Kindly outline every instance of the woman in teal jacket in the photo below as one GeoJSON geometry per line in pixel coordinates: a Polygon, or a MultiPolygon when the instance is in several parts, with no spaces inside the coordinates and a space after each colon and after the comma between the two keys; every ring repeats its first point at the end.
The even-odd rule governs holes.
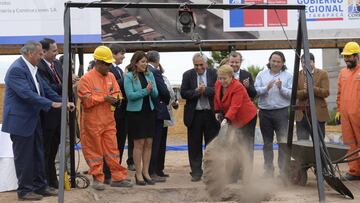
{"type": "Polygon", "coordinates": [[[153,74],[147,70],[147,59],[146,54],[142,51],[136,51],[132,57],[130,63],[127,67],[128,72],[125,76],[124,81],[124,87],[128,103],[127,102],[128,135],[134,139],[134,147],[133,156],[136,170],[135,179],[137,185],[156,184],[150,177],[148,173],[152,146],[152,141],[155,131],[155,119],[154,106],[152,99],[158,97],[158,92],[153,74]]]}

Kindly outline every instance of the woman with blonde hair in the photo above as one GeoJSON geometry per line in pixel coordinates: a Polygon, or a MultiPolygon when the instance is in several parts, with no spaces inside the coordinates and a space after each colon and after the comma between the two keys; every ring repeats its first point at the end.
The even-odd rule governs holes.
{"type": "MultiPolygon", "coordinates": [[[[233,74],[233,70],[231,66],[227,65],[222,65],[218,70],[218,79],[215,84],[214,109],[217,114],[217,118],[223,118],[221,126],[228,124],[234,130],[235,134],[239,141],[243,146],[239,146],[239,148],[244,147],[249,155],[249,168],[253,167],[252,166],[253,154],[253,149],[255,133],[255,129],[257,114],[257,110],[255,106],[248,95],[245,87],[238,80],[234,78],[233,74]]],[[[236,182],[239,176],[239,170],[233,170],[231,176],[232,174],[232,181],[236,182]]]]}

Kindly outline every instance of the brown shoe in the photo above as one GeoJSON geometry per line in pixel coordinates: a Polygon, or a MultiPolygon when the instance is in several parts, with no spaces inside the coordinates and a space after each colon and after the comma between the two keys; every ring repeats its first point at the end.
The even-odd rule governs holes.
{"type": "Polygon", "coordinates": [[[39,194],[37,194],[33,192],[30,192],[21,197],[18,197],[18,200],[21,201],[38,201],[43,199],[43,196],[39,194]]]}

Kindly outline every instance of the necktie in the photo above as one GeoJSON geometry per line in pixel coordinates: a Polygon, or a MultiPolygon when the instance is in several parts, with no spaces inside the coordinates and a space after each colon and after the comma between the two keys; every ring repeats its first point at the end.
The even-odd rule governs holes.
{"type": "Polygon", "coordinates": [[[57,84],[61,85],[61,83],[62,83],[60,78],[56,71],[54,63],[52,62],[50,66],[51,72],[52,70],[53,77],[55,80],[57,84]]]}
{"type": "MultiPolygon", "coordinates": [[[[201,95],[200,99],[199,97],[200,101],[200,106],[202,110],[207,109],[207,102],[208,102],[206,97],[203,95],[201,95]]],[[[204,75],[200,75],[199,78],[199,86],[203,84],[204,84],[204,80],[203,79],[204,75]]]]}
{"type": "Polygon", "coordinates": [[[120,68],[121,67],[116,66],[116,70],[118,71],[120,78],[119,79],[123,78],[122,77],[122,72],[120,68]]]}

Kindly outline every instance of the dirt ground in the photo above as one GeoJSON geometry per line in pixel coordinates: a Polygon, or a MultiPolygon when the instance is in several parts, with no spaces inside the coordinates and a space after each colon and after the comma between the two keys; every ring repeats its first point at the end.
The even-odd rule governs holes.
{"type": "MultiPolygon", "coordinates": [[[[263,160],[262,151],[256,150],[255,155],[254,168],[250,182],[244,183],[240,181],[238,183],[229,185],[226,190],[221,196],[214,199],[210,198],[205,189],[204,182],[191,182],[189,172],[190,172],[187,151],[168,151],[166,154],[166,165],[165,170],[170,176],[165,183],[158,183],[152,186],[135,186],[129,189],[115,188],[107,186],[104,191],[97,191],[89,187],[85,189],[71,189],[71,191],[65,191],[65,202],[75,202],[79,203],[86,202],[117,202],[121,203],[136,202],[219,202],[314,202],[318,202],[318,195],[315,176],[311,170],[308,171],[309,179],[305,187],[288,184],[284,184],[279,178],[269,179],[262,179],[263,169],[263,160]]],[[[347,199],[343,197],[330,188],[326,183],[325,186],[326,202],[360,202],[360,181],[355,182],[345,182],[345,185],[351,190],[355,197],[355,200],[347,199]]],[[[3,203],[17,202],[16,191],[0,193],[0,202],[3,203]]],[[[168,144],[175,145],[186,144],[185,136],[169,136],[168,144]]],[[[83,171],[87,170],[87,166],[81,154],[80,159],[79,171],[83,171]]],[[[57,197],[45,197],[41,202],[57,202],[57,197]]],[[[129,177],[134,183],[134,172],[129,172],[129,177]]],[[[340,169],[345,170],[347,165],[342,165],[340,169]]]]}

